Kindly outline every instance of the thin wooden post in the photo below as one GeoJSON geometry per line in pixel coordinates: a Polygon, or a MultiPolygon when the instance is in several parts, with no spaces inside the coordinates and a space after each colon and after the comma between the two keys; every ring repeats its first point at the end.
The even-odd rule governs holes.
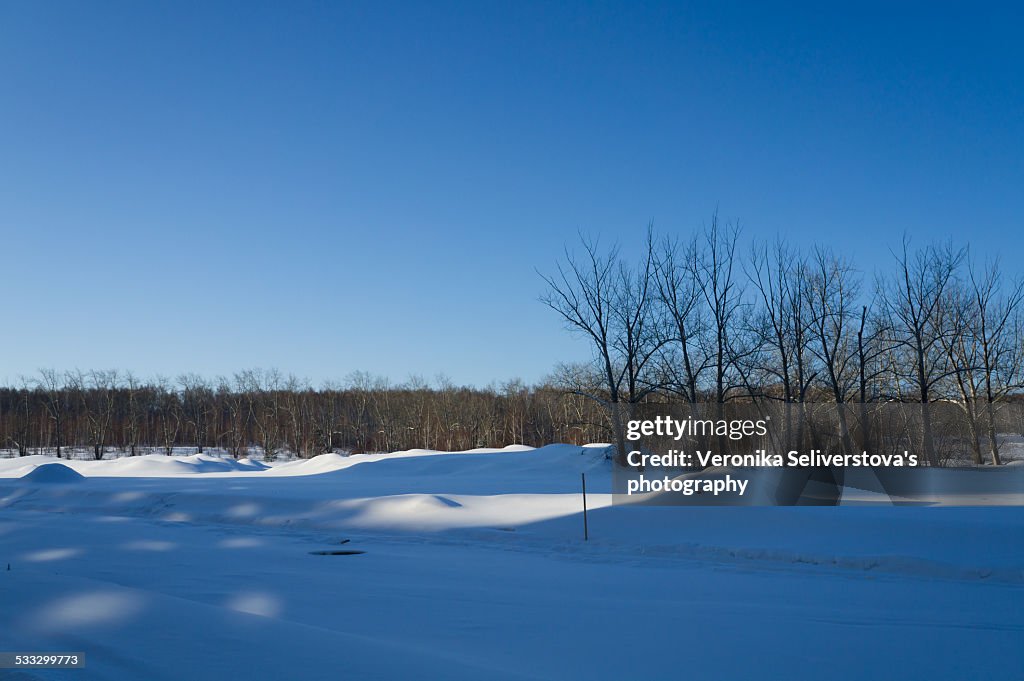
{"type": "Polygon", "coordinates": [[[581,473],[583,500],[584,537],[585,541],[588,541],[589,537],[587,513],[586,488],[585,473],[581,473]]]}

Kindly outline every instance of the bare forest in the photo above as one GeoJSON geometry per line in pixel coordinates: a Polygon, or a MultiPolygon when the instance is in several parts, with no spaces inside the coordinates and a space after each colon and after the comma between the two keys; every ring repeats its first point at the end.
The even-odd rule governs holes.
{"type": "Polygon", "coordinates": [[[891,251],[890,266],[870,274],[823,245],[803,250],[782,241],[746,240],[738,226],[715,219],[686,238],[648,231],[640,259],[626,260],[618,249],[583,238],[579,249],[567,249],[553,273],[541,274],[546,288],[541,299],[573,333],[587,341],[593,356],[589,362],[560,364],[541,386],[515,381],[485,388],[457,386],[442,378],[430,383],[416,378],[400,384],[358,373],[341,383],[320,386],[271,370],[251,370],[213,379],[192,375],[144,380],[119,370],[61,371],[45,369],[0,389],[0,448],[12,455],[51,453],[101,458],[186,448],[215,449],[240,457],[258,452],[270,460],[281,454],[307,457],[326,452],[393,451],[412,448],[453,450],[521,444],[613,442],[624,451],[623,424],[639,403],[697,405],[762,404],[799,411],[808,405],[837,404],[844,448],[860,447],[857,423],[867,428],[869,404],[921,405],[917,427],[925,460],[933,465],[945,461],[928,405],[955,405],[970,462],[1000,464],[1000,434],[1024,430],[1003,408],[1019,403],[1024,381],[1023,284],[1003,273],[998,262],[949,243],[914,244],[907,238],[891,251]]]}
{"type": "Polygon", "coordinates": [[[824,245],[801,249],[784,241],[745,240],[739,227],[714,218],[702,229],[686,238],[660,236],[650,229],[639,262],[628,262],[617,248],[584,238],[578,252],[567,250],[555,273],[543,276],[549,289],[542,299],[573,332],[589,341],[595,361],[560,367],[554,384],[606,407],[611,438],[624,452],[623,423],[637,406],[651,401],[709,405],[722,417],[731,403],[760,404],[807,421],[808,405],[829,405],[838,419],[839,445],[850,452],[867,443],[865,430],[876,415],[870,405],[918,405],[913,425],[924,460],[934,466],[955,458],[936,441],[936,432],[954,429],[966,463],[1000,463],[1000,436],[1021,432],[1019,398],[1024,382],[1024,334],[1022,330],[1023,283],[1004,274],[999,262],[950,243],[913,244],[907,237],[891,251],[888,266],[868,274],[853,263],[824,245]],[[930,422],[936,412],[943,414],[943,424],[930,422]]]}
{"type": "Polygon", "coordinates": [[[259,453],[269,461],[284,453],[305,458],[328,452],[379,452],[418,448],[458,450],[515,443],[583,442],[599,440],[605,429],[599,406],[549,386],[531,387],[515,382],[488,388],[458,387],[441,378],[432,384],[417,379],[398,385],[359,373],[342,384],[316,387],[273,370],[251,370],[210,382],[193,375],[147,381],[115,371],[63,372],[44,370],[36,377],[23,379],[22,385],[0,389],[0,437],[15,454],[26,455],[41,452],[96,458],[158,452],[170,454],[179,448],[226,451],[237,458],[259,453]]]}

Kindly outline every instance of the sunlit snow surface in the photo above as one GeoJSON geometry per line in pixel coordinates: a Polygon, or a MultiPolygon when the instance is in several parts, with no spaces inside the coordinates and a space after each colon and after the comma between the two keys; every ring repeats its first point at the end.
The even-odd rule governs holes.
{"type": "Polygon", "coordinates": [[[0,679],[514,679],[1024,679],[1024,508],[944,508],[873,505],[837,508],[632,508],[610,505],[610,466],[601,449],[557,445],[536,450],[522,447],[451,454],[421,451],[385,455],[327,456],[273,465],[201,455],[185,457],[148,456],[97,462],[34,457],[0,460],[0,651],[84,651],[88,669],[0,672],[0,679]],[[579,473],[587,473],[590,541],[583,542],[579,473]]]}

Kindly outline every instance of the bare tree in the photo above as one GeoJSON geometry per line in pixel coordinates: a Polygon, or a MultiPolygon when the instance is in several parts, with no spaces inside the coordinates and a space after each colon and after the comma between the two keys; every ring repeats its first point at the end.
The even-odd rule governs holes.
{"type": "Polygon", "coordinates": [[[122,383],[127,397],[125,406],[124,423],[125,442],[131,456],[136,456],[140,439],[140,427],[144,412],[143,399],[141,395],[143,388],[139,379],[132,372],[127,372],[122,383]]]}
{"type": "Polygon", "coordinates": [[[807,288],[807,298],[811,316],[812,351],[819,360],[824,380],[837,406],[837,414],[844,446],[847,452],[853,452],[845,404],[857,385],[857,344],[854,330],[857,321],[855,302],[859,295],[860,284],[851,265],[826,249],[819,248],[815,251],[812,267],[804,284],[807,288]]]}
{"type": "Polygon", "coordinates": [[[885,316],[874,312],[871,306],[866,304],[861,306],[857,325],[855,358],[856,374],[856,388],[855,399],[858,404],[861,442],[866,449],[871,446],[873,433],[869,416],[869,403],[877,401],[882,393],[881,382],[887,366],[884,359],[890,353],[886,339],[892,336],[888,331],[885,316]]]}
{"type": "Polygon", "coordinates": [[[300,380],[293,375],[289,375],[282,386],[281,411],[287,423],[287,439],[293,452],[300,457],[305,457],[311,454],[313,447],[312,417],[306,397],[310,389],[308,382],[300,380]]]}
{"type": "Polygon", "coordinates": [[[971,297],[976,322],[972,335],[980,346],[980,366],[986,410],[986,421],[992,463],[997,466],[1001,463],[997,433],[995,429],[995,405],[1014,392],[1024,388],[1024,321],[1021,314],[1024,297],[1024,280],[1018,279],[1007,289],[1003,288],[999,264],[998,259],[981,272],[972,265],[970,269],[971,297]]]}
{"type": "Polygon", "coordinates": [[[54,426],[53,432],[57,459],[61,458],[62,452],[62,440],[64,421],[64,416],[67,406],[67,392],[66,377],[52,369],[41,369],[38,381],[38,386],[44,393],[46,397],[45,405],[54,426]]]}
{"type": "Polygon", "coordinates": [[[114,400],[118,384],[118,373],[115,369],[105,371],[91,371],[86,374],[79,372],[72,374],[71,383],[78,392],[81,406],[86,419],[88,433],[87,440],[93,450],[94,460],[101,460],[105,453],[105,446],[108,440],[114,411],[114,400]]]}
{"type": "Polygon", "coordinates": [[[179,435],[182,419],[180,400],[170,380],[164,377],[157,376],[152,397],[153,401],[150,408],[155,417],[157,424],[159,442],[167,456],[172,455],[179,435]]]}
{"type": "Polygon", "coordinates": [[[897,265],[896,274],[888,279],[883,300],[888,329],[891,334],[889,341],[893,379],[900,393],[905,389],[908,395],[921,405],[922,436],[925,459],[933,465],[939,464],[934,444],[929,403],[934,399],[937,386],[952,374],[947,355],[943,351],[942,343],[953,331],[948,324],[950,317],[944,314],[943,306],[964,256],[963,249],[954,249],[951,244],[930,245],[911,254],[909,239],[904,238],[901,252],[895,254],[897,265]]]}
{"type": "Polygon", "coordinates": [[[223,418],[226,422],[221,436],[226,440],[226,447],[235,459],[241,458],[246,451],[246,436],[249,410],[247,396],[240,378],[236,375],[234,385],[227,377],[220,377],[217,381],[217,394],[218,400],[222,406],[223,418]]]}
{"type": "Polygon", "coordinates": [[[706,336],[708,325],[706,312],[702,304],[702,290],[697,280],[698,264],[699,260],[697,237],[683,244],[677,239],[664,238],[654,262],[653,275],[661,315],[662,335],[664,339],[662,372],[665,389],[682,396],[685,401],[694,404],[699,401],[702,376],[711,364],[711,357],[707,352],[708,343],[706,336]]]}
{"type": "Polygon", "coordinates": [[[282,425],[281,418],[280,392],[282,385],[282,380],[278,370],[245,370],[236,377],[237,385],[246,398],[249,418],[255,426],[258,438],[265,460],[274,461],[281,449],[282,440],[281,435],[282,425]]]}
{"type": "Polygon", "coordinates": [[[646,396],[662,387],[649,370],[653,360],[665,343],[657,324],[655,308],[656,296],[652,281],[654,274],[654,250],[652,230],[649,226],[647,234],[646,249],[641,263],[635,269],[620,260],[614,290],[612,312],[614,334],[613,345],[619,356],[622,367],[621,378],[626,403],[633,404],[641,402],[646,396]]]}
{"type": "Polygon", "coordinates": [[[185,421],[185,425],[191,432],[193,441],[199,454],[204,452],[204,442],[207,432],[207,426],[213,395],[205,379],[196,374],[188,373],[178,377],[177,382],[181,392],[182,410],[185,421]]]}
{"type": "Polygon", "coordinates": [[[734,225],[721,225],[717,213],[712,218],[710,225],[704,231],[700,251],[694,263],[694,274],[704,302],[707,307],[713,372],[712,399],[716,404],[724,404],[732,391],[745,386],[747,381],[738,364],[738,360],[749,353],[736,336],[743,325],[743,290],[735,275],[736,255],[739,236],[739,227],[734,225]]]}
{"type": "Polygon", "coordinates": [[[954,332],[943,336],[943,346],[953,369],[953,374],[959,395],[959,404],[965,415],[971,437],[972,452],[975,464],[982,464],[981,430],[984,429],[993,466],[1001,463],[996,422],[996,405],[1014,391],[1024,387],[1024,349],[1021,345],[1021,303],[1024,296],[1024,282],[1016,281],[1005,291],[997,259],[980,269],[973,261],[969,262],[968,277],[961,287],[951,288],[946,306],[954,332]]]}
{"type": "Polygon", "coordinates": [[[622,263],[617,246],[602,256],[597,242],[582,238],[584,255],[578,260],[566,250],[564,263],[559,263],[557,276],[542,276],[549,289],[540,300],[560,315],[568,328],[589,340],[595,355],[596,375],[600,376],[600,390],[588,390],[581,384],[568,387],[573,392],[598,402],[609,410],[618,455],[624,458],[626,451],[624,405],[636,403],[658,388],[645,378],[646,371],[659,346],[652,317],[651,284],[653,257],[649,238],[646,256],[638,270],[632,270],[622,263]]]}
{"type": "Polygon", "coordinates": [[[31,417],[33,400],[29,399],[33,384],[30,378],[22,376],[19,380],[20,398],[17,409],[18,413],[17,427],[8,437],[17,450],[19,457],[28,456],[28,444],[31,438],[31,417]]]}

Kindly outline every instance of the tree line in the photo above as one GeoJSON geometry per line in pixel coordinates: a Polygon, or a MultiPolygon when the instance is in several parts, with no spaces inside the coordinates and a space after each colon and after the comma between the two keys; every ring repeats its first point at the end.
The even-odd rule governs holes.
{"type": "Polygon", "coordinates": [[[581,237],[582,249],[575,253],[567,249],[554,274],[542,275],[548,287],[541,300],[559,315],[566,327],[589,341],[593,361],[560,366],[556,383],[605,407],[619,452],[624,451],[623,424],[636,405],[653,401],[723,405],[734,402],[793,405],[834,403],[847,449],[853,449],[849,406],[889,403],[919,404],[920,447],[926,462],[940,463],[930,405],[946,403],[958,405],[974,463],[1001,463],[997,432],[1000,406],[1018,398],[1024,385],[1024,336],[1022,320],[1023,281],[1005,277],[996,258],[982,261],[949,242],[915,246],[908,237],[892,253],[891,265],[869,277],[844,256],[821,244],[802,250],[781,239],[773,241],[745,240],[737,224],[723,222],[715,215],[706,226],[686,238],[647,231],[644,251],[636,263],[623,257],[619,248],[581,237]]]}
{"type": "Polygon", "coordinates": [[[170,454],[177,448],[224,450],[237,458],[258,453],[270,461],[284,453],[304,457],[330,452],[373,452],[423,448],[454,451],[515,443],[539,446],[554,442],[581,443],[599,441],[606,436],[605,420],[598,405],[549,385],[527,386],[518,380],[488,388],[459,387],[442,378],[431,385],[419,378],[395,385],[385,379],[357,373],[341,384],[314,388],[306,382],[273,370],[249,370],[210,382],[194,374],[144,381],[132,374],[115,371],[59,371],[48,369],[21,380],[19,385],[0,388],[0,445],[21,456],[42,452],[65,456],[83,454],[99,460],[113,452],[119,455],[135,455],[155,450],[170,454]]]}
{"type": "Polygon", "coordinates": [[[572,331],[586,339],[592,351],[591,361],[559,365],[549,379],[533,387],[519,381],[483,388],[459,387],[442,378],[432,384],[415,378],[401,385],[358,373],[345,382],[318,387],[274,370],[250,370],[211,380],[192,374],[146,381],[124,371],[43,371],[0,389],[0,448],[17,453],[87,451],[98,460],[111,451],[132,455],[155,448],[170,454],[178,447],[216,448],[240,457],[256,451],[271,459],[284,452],[304,457],[332,451],[391,451],[413,448],[456,450],[520,443],[530,445],[611,441],[625,453],[624,423],[641,403],[714,406],[722,416],[734,404],[781,406],[786,422],[813,423],[806,405],[832,405],[842,448],[852,451],[884,434],[865,431],[882,417],[867,405],[918,405],[913,421],[924,460],[936,465],[947,459],[935,434],[960,430],[973,463],[1001,463],[999,433],[1017,427],[1005,406],[1020,400],[1024,382],[1024,282],[1005,276],[996,258],[982,261],[949,242],[915,245],[907,238],[892,253],[891,265],[869,277],[847,258],[820,244],[803,250],[783,241],[745,240],[738,226],[713,217],[707,225],[687,236],[657,234],[649,227],[639,259],[625,259],[618,248],[584,238],[576,254],[567,249],[554,274],[542,276],[547,288],[541,299],[572,331]],[[949,409],[934,410],[937,405],[954,405],[959,412],[953,424],[949,409]],[[941,410],[944,423],[931,422],[941,410]]]}

